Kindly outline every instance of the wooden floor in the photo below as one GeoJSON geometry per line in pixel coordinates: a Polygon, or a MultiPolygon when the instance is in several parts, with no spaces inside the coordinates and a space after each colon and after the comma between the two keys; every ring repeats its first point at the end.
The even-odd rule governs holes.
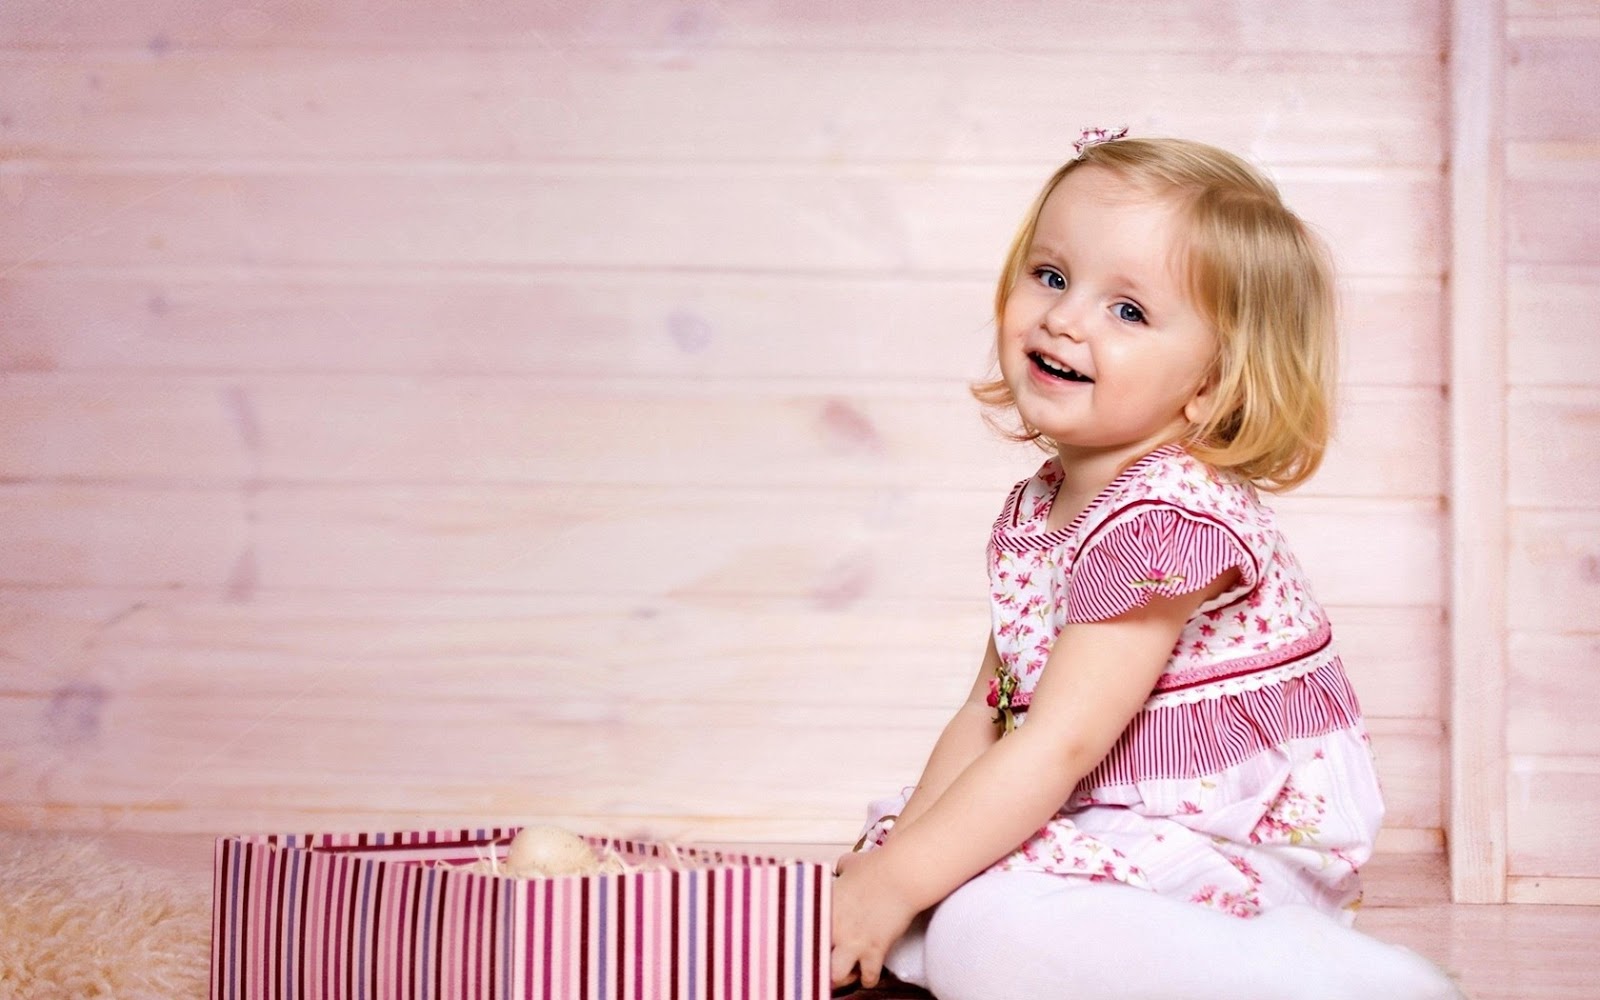
{"type": "Polygon", "coordinates": [[[1435,961],[1454,976],[1473,1000],[1600,1000],[1600,907],[1519,905],[1482,906],[1449,904],[1446,870],[1441,856],[1380,855],[1366,867],[1367,904],[1357,921],[1357,928],[1381,939],[1409,947],[1435,961]]]}
{"type": "MultiPolygon", "coordinates": [[[[1356,927],[1384,940],[1405,945],[1434,960],[1456,977],[1472,1000],[1600,1000],[1600,907],[1515,905],[1479,906],[1449,904],[1444,860],[1438,855],[1380,855],[1365,869],[1367,901],[1356,927]]],[[[107,838],[107,844],[117,855],[163,866],[179,878],[209,881],[213,841],[205,836],[120,835],[107,838]]],[[[830,846],[760,845],[761,853],[817,859],[834,857],[839,850],[830,846]]]]}

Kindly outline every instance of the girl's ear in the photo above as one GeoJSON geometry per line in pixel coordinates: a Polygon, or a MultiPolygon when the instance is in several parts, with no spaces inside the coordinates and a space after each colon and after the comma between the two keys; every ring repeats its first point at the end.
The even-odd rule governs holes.
{"type": "Polygon", "coordinates": [[[1217,374],[1209,372],[1205,379],[1186,403],[1183,412],[1190,425],[1197,428],[1204,425],[1211,417],[1216,403],[1217,374]]]}

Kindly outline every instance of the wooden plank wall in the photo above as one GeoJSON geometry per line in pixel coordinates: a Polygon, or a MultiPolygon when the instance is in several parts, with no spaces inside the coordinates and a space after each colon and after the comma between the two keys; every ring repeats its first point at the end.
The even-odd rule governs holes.
{"type": "Polygon", "coordinates": [[[1507,9],[1505,119],[1508,474],[1509,535],[1507,721],[1508,898],[1514,901],[1567,901],[1600,904],[1600,845],[1580,833],[1600,820],[1600,619],[1600,376],[1594,368],[1600,336],[1600,54],[1600,5],[1556,0],[1512,0],[1507,9]]]}
{"type": "MultiPolygon", "coordinates": [[[[988,368],[991,279],[1022,208],[1086,123],[1209,139],[1260,160],[1333,243],[1342,267],[1347,332],[1342,435],[1324,473],[1280,507],[1337,625],[1370,716],[1392,807],[1386,849],[1438,849],[1442,822],[1445,145],[1441,0],[1179,0],[1142,4],[777,3],[276,0],[219,12],[200,0],[130,0],[115,7],[8,0],[0,25],[0,826],[204,831],[430,825],[546,817],[588,829],[721,839],[845,840],[867,799],[906,784],[971,677],[985,638],[981,547],[1004,490],[1039,459],[988,434],[964,388],[988,368]]],[[[1537,220],[1561,214],[1573,147],[1529,139],[1517,175],[1528,206],[1517,271],[1528,278],[1516,412],[1547,449],[1563,449],[1593,410],[1594,387],[1570,385],[1596,283],[1573,243],[1537,220]],[[1541,323],[1551,288],[1575,307],[1541,323]]],[[[1569,704],[1593,636],[1565,637],[1532,602],[1519,610],[1519,766],[1537,761],[1527,818],[1565,809],[1557,793],[1596,780],[1592,759],[1549,745],[1539,720],[1569,704]]],[[[1525,463],[1518,467],[1519,549],[1530,577],[1559,566],[1572,603],[1594,595],[1593,557],[1554,557],[1600,540],[1594,507],[1525,463]]],[[[1561,858],[1523,835],[1519,872],[1561,858]]]]}
{"type": "Polygon", "coordinates": [[[1504,202],[1505,7],[1499,0],[1452,6],[1449,43],[1450,159],[1450,255],[1448,289],[1449,523],[1450,609],[1472,609],[1471,614],[1448,614],[1448,786],[1447,839],[1452,895],[1456,902],[1501,903],[1506,893],[1506,806],[1505,783],[1507,529],[1504,202]]]}

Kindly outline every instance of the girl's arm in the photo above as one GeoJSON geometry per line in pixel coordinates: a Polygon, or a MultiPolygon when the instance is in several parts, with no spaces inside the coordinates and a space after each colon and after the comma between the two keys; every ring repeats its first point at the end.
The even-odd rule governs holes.
{"type": "Polygon", "coordinates": [[[837,984],[847,981],[858,964],[863,986],[876,985],[885,951],[917,915],[1029,838],[1055,814],[1081,779],[1101,761],[1148,698],[1165,667],[1185,624],[1203,602],[1235,585],[1237,572],[1227,573],[1202,590],[1172,598],[1154,597],[1147,604],[1105,622],[1066,625],[1058,636],[1032,698],[1025,724],[980,753],[911,826],[900,829],[882,847],[855,860],[834,884],[833,978],[837,984]]]}
{"type": "Polygon", "coordinates": [[[965,700],[947,724],[933,748],[918,784],[895,822],[895,830],[902,829],[934,803],[965,768],[999,738],[999,728],[993,721],[994,711],[986,702],[990,680],[998,675],[999,657],[991,634],[977,677],[965,700]]]}

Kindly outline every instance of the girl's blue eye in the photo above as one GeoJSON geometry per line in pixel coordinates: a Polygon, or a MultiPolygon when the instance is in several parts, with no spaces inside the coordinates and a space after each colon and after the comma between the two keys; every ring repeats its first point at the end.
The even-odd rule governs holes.
{"type": "Polygon", "coordinates": [[[1136,305],[1124,302],[1116,305],[1114,309],[1117,318],[1125,322],[1140,324],[1144,323],[1146,318],[1142,310],[1136,305]]]}
{"type": "Polygon", "coordinates": [[[1057,291],[1064,290],[1067,282],[1062,274],[1050,268],[1043,267],[1035,269],[1034,275],[1047,287],[1057,291]]]}

